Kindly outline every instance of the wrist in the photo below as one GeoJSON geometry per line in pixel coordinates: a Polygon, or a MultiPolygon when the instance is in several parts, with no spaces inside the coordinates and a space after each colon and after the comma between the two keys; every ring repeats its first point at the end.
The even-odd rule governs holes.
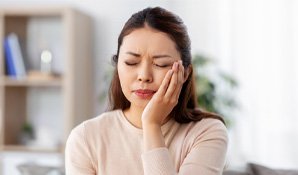
{"type": "Polygon", "coordinates": [[[163,134],[162,133],[161,127],[159,124],[151,123],[143,123],[143,130],[144,142],[145,150],[148,151],[157,148],[161,147],[165,147],[165,143],[163,134]]]}
{"type": "Polygon", "coordinates": [[[156,130],[160,130],[161,128],[161,124],[160,124],[153,122],[143,121],[142,124],[142,128],[145,129],[156,130]]]}

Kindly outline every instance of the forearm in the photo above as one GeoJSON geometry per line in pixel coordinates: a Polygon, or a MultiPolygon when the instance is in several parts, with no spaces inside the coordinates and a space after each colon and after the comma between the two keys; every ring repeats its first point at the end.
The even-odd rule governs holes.
{"type": "Polygon", "coordinates": [[[170,155],[168,148],[165,147],[165,143],[163,135],[162,136],[161,126],[157,125],[144,125],[143,123],[143,131],[145,151],[142,155],[143,166],[144,170],[144,175],[175,175],[175,169],[172,161],[170,155]]]}
{"type": "Polygon", "coordinates": [[[162,135],[161,126],[160,126],[156,124],[151,124],[143,123],[143,129],[144,147],[145,151],[149,151],[156,148],[165,147],[165,145],[164,136],[162,135]]]}

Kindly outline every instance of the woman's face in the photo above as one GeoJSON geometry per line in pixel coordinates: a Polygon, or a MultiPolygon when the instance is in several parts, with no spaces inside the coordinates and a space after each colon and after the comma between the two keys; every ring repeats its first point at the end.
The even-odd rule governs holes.
{"type": "Polygon", "coordinates": [[[148,27],[144,27],[133,31],[128,35],[124,37],[122,44],[120,48],[119,57],[117,66],[118,70],[121,87],[123,92],[125,96],[131,103],[131,107],[135,107],[144,108],[157,90],[158,90],[167,72],[167,71],[171,69],[174,62],[181,59],[178,51],[177,51],[175,43],[170,39],[168,35],[164,33],[154,29],[148,27]]]}

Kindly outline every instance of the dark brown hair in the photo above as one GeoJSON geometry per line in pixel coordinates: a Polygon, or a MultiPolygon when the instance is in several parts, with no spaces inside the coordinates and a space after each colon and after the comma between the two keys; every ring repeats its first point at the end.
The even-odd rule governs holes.
{"type": "Polygon", "coordinates": [[[179,17],[168,11],[164,9],[159,7],[153,8],[147,8],[132,15],[130,19],[126,22],[118,38],[118,44],[117,53],[112,57],[112,61],[115,66],[114,76],[113,77],[110,88],[109,93],[110,110],[121,109],[123,110],[128,108],[130,106],[130,102],[127,100],[122,91],[120,84],[117,67],[119,52],[124,37],[129,34],[135,29],[142,28],[146,25],[152,28],[165,33],[175,42],[176,48],[180,54],[183,63],[184,69],[190,69],[189,75],[187,79],[183,85],[179,98],[178,103],[173,109],[169,116],[173,117],[178,123],[188,123],[192,121],[199,121],[203,118],[213,118],[218,119],[224,122],[224,120],[219,116],[215,114],[207,112],[204,112],[198,108],[196,95],[195,90],[195,82],[191,60],[191,45],[189,37],[187,31],[186,27],[183,22],[179,17]]]}

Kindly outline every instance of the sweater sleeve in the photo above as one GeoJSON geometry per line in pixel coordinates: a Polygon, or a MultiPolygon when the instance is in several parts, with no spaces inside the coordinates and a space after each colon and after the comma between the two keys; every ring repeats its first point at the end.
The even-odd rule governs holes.
{"type": "Polygon", "coordinates": [[[73,129],[68,138],[66,143],[65,154],[65,167],[66,175],[95,175],[96,173],[93,165],[91,160],[90,151],[87,146],[84,136],[84,125],[82,124],[80,125],[74,129],[73,129]]]}
{"type": "Polygon", "coordinates": [[[227,131],[224,125],[220,122],[216,122],[216,124],[212,126],[202,134],[195,137],[192,145],[188,145],[190,148],[188,153],[184,159],[180,167],[178,172],[175,171],[173,160],[171,160],[170,151],[166,148],[158,148],[142,154],[142,158],[144,171],[144,175],[208,175],[221,175],[225,164],[225,159],[227,150],[228,140],[227,131]]]}
{"type": "Polygon", "coordinates": [[[163,147],[159,148],[157,148],[150,151],[142,154],[142,158],[144,171],[144,175],[172,175],[176,174],[175,171],[172,160],[171,160],[169,151],[167,148],[163,147]]]}

